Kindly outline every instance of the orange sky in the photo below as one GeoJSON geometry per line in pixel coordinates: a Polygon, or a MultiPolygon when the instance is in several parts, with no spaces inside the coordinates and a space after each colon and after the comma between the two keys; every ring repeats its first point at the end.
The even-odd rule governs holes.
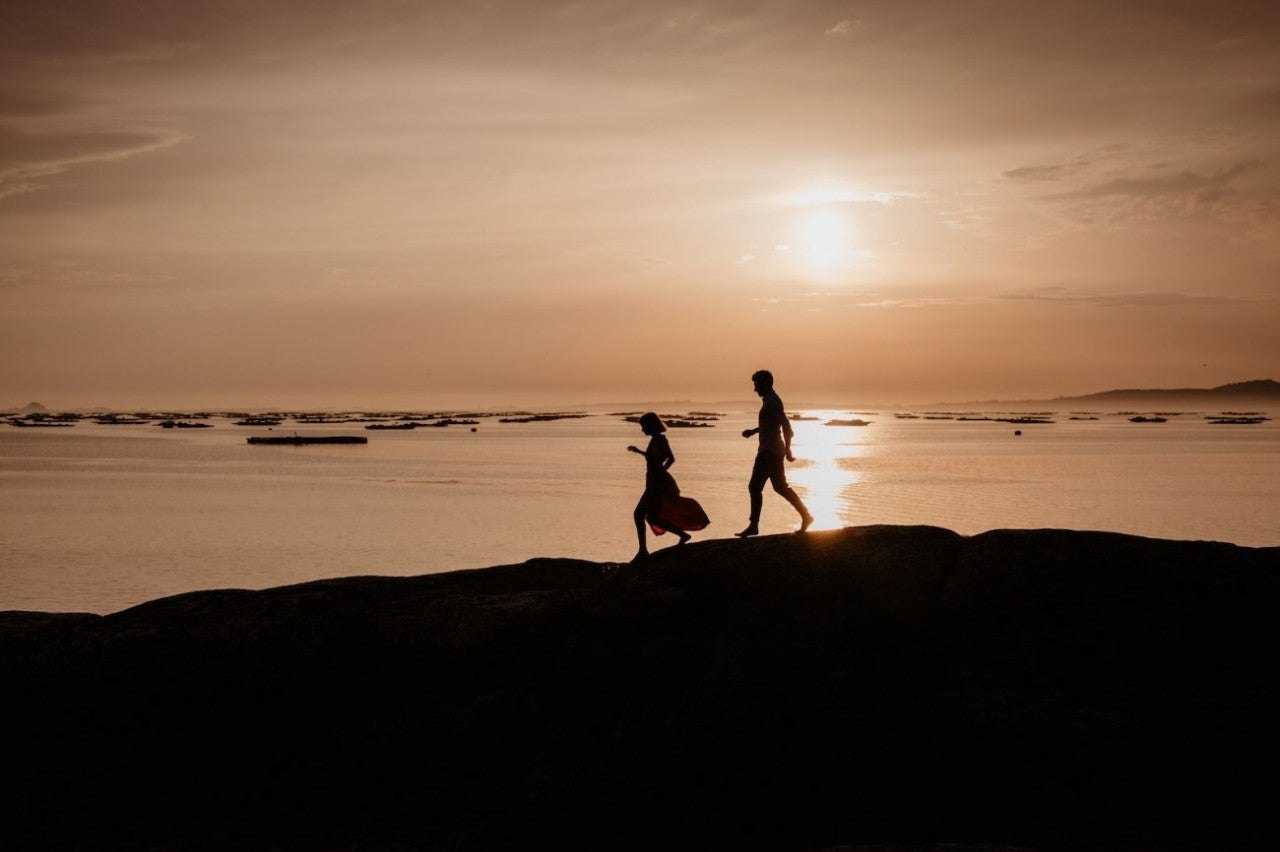
{"type": "Polygon", "coordinates": [[[750,372],[770,367],[789,406],[895,401],[1040,398],[1126,387],[1205,387],[1280,374],[1280,5],[1232,0],[965,0],[853,2],[408,2],[404,0],[108,3],[7,0],[0,24],[0,405],[379,407],[570,404],[635,399],[750,399],[750,372]]]}

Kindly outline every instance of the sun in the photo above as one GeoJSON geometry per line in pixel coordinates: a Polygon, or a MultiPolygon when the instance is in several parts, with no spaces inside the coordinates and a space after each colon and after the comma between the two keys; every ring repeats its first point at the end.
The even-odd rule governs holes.
{"type": "Polygon", "coordinates": [[[800,217],[796,227],[797,236],[795,242],[800,255],[808,265],[817,271],[832,271],[848,259],[851,241],[851,224],[843,211],[828,206],[805,211],[800,217]]]}
{"type": "Polygon", "coordinates": [[[859,247],[856,225],[852,215],[851,200],[847,195],[833,190],[816,190],[792,195],[784,202],[791,208],[786,240],[779,248],[784,251],[791,265],[801,274],[815,280],[837,280],[852,270],[857,261],[869,255],[859,247]]]}

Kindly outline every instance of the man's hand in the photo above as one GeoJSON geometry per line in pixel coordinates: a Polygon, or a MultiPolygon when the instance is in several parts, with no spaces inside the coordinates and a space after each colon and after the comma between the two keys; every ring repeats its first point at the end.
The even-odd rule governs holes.
{"type": "Polygon", "coordinates": [[[745,429],[742,433],[742,438],[750,438],[755,434],[757,430],[753,429],[745,429]]]}
{"type": "Polygon", "coordinates": [[[785,456],[786,460],[789,462],[795,462],[795,458],[792,454],[790,450],[787,450],[785,456]]]}

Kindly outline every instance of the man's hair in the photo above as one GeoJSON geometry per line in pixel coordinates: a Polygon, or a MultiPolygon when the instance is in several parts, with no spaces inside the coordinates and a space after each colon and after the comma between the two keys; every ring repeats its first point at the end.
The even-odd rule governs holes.
{"type": "Polygon", "coordinates": [[[767,388],[772,388],[774,380],[771,371],[761,369],[751,375],[752,382],[756,382],[767,388]]]}

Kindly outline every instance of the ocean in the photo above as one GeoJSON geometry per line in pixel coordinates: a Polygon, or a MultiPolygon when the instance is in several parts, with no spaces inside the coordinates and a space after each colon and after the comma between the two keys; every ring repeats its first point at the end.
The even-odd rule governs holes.
{"type": "MultiPolygon", "coordinates": [[[[197,590],[228,588],[261,589],[347,575],[407,576],[557,557],[625,563],[638,549],[631,513],[643,488],[644,459],[625,450],[648,440],[619,410],[599,410],[558,418],[503,423],[497,414],[475,417],[476,423],[398,430],[368,430],[365,423],[299,423],[289,418],[274,427],[236,425],[235,416],[211,415],[208,428],[162,428],[156,423],[98,423],[86,418],[66,428],[24,428],[0,423],[0,610],[112,613],[157,598],[197,590]],[[366,436],[366,444],[254,445],[247,437],[296,434],[366,436]]],[[[1167,412],[1165,422],[1133,423],[1130,412],[1036,412],[1050,423],[1012,423],[1027,412],[820,411],[797,411],[790,479],[816,518],[813,530],[876,524],[936,525],[967,535],[1004,527],[1103,530],[1170,539],[1223,541],[1248,546],[1280,546],[1280,423],[1222,424],[1206,419],[1218,412],[1167,412]],[[863,420],[867,425],[828,425],[831,420],[863,420]]],[[[685,495],[698,499],[713,522],[692,541],[730,537],[748,522],[747,482],[756,445],[740,431],[754,425],[755,409],[660,412],[698,425],[668,430],[676,461],[671,470],[685,495]]],[[[766,489],[760,534],[789,533],[798,519],[782,498],[766,489]]],[[[650,537],[651,552],[675,545],[673,536],[650,537]]]]}

